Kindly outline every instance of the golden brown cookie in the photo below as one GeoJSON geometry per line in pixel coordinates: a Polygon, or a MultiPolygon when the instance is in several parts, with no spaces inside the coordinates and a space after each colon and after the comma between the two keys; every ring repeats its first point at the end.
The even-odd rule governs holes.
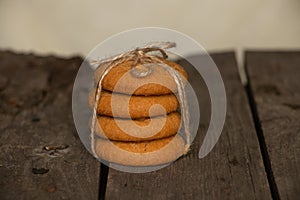
{"type": "Polygon", "coordinates": [[[149,118],[144,118],[136,120],[132,120],[118,118],[114,118],[105,116],[98,116],[98,123],[96,126],[95,133],[99,136],[103,138],[107,138],[111,140],[124,141],[147,141],[157,139],[165,138],[176,134],[180,127],[181,119],[181,115],[177,112],[173,112],[165,116],[152,118],[152,125],[150,125],[151,119],[149,118]],[[165,123],[162,126],[162,128],[157,125],[161,122],[163,123],[165,119],[165,123]],[[155,132],[150,134],[153,136],[148,137],[149,130],[155,132]],[[127,128],[123,129],[117,125],[127,128]],[[158,128],[159,133],[154,129],[158,128]],[[139,126],[140,130],[135,126],[139,126]],[[140,135],[137,137],[133,136],[135,135],[140,135]],[[132,134],[126,134],[130,132],[132,134]]]}
{"type": "MultiPolygon", "coordinates": [[[[153,69],[152,73],[145,77],[141,78],[131,75],[130,70],[132,66],[133,62],[131,61],[126,61],[112,68],[109,72],[104,78],[102,82],[102,88],[106,90],[111,91],[127,94],[142,95],[148,96],[149,95],[163,95],[172,93],[177,91],[176,84],[173,79],[171,75],[166,70],[159,66],[153,64],[153,69]],[[120,81],[121,83],[116,87],[114,86],[120,81]]],[[[165,60],[165,63],[176,70],[182,75],[185,80],[187,79],[187,74],[185,70],[181,66],[176,63],[169,60],[165,60]]],[[[99,67],[95,72],[95,80],[98,81],[102,72],[103,72],[103,67],[99,67]]]]}
{"type": "MultiPolygon", "coordinates": [[[[176,111],[179,106],[179,102],[174,94],[165,95],[157,96],[132,96],[114,93],[103,91],[100,98],[97,111],[98,115],[104,115],[115,117],[128,118],[140,118],[152,116],[157,116],[164,115],[168,113],[176,111]],[[112,103],[112,95],[114,100],[114,108],[116,111],[113,116],[112,103]],[[158,103],[161,106],[153,106],[158,103]],[[151,114],[149,112],[151,107],[151,114]],[[129,109],[128,107],[128,101],[129,102],[129,109]],[[161,109],[162,106],[165,110],[161,109]],[[128,109],[130,110],[128,114],[128,109]]],[[[94,102],[95,94],[92,92],[90,96],[90,105],[93,106],[94,102]]]]}
{"type": "Polygon", "coordinates": [[[177,135],[162,139],[149,141],[145,142],[112,142],[108,140],[100,139],[96,139],[95,150],[97,155],[102,159],[107,161],[124,165],[135,166],[150,166],[163,164],[171,162],[175,160],[179,157],[184,154],[184,142],[181,136],[177,134],[177,135]]]}

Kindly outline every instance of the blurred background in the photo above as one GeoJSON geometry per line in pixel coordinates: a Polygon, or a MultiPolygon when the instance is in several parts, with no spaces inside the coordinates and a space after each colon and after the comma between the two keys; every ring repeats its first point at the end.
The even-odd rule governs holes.
{"type": "Polygon", "coordinates": [[[0,0],[0,49],[8,49],[20,52],[34,52],[40,54],[53,54],[63,56],[67,56],[75,54],[85,55],[97,44],[112,35],[131,28],[150,26],[170,28],[187,34],[195,39],[209,51],[235,50],[241,63],[243,49],[291,49],[300,48],[300,0],[251,0],[246,1],[236,0],[218,0],[214,1],[208,0],[192,0],[188,1],[178,0],[124,0],[120,1],[112,0],[108,1],[56,0],[52,1],[46,0],[0,0]]]}

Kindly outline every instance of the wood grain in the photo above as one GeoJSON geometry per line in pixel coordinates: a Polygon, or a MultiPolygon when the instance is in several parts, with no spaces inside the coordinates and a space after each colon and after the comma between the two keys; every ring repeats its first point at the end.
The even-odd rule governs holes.
{"type": "Polygon", "coordinates": [[[171,165],[158,171],[141,174],[133,174],[121,172],[111,169],[109,170],[106,194],[106,199],[157,199],[155,200],[164,199],[271,199],[269,187],[264,168],[257,138],[246,94],[239,77],[234,53],[213,54],[213,58],[220,70],[225,84],[228,101],[228,110],[224,130],[217,144],[211,153],[206,157],[202,159],[198,159],[198,152],[207,128],[207,120],[209,117],[209,98],[205,89],[205,84],[199,80],[202,78],[194,71],[187,69],[193,86],[196,91],[199,98],[202,119],[200,125],[200,129],[189,154],[175,162],[171,165]]]}
{"type": "Polygon", "coordinates": [[[0,199],[97,199],[98,193],[99,172],[100,168],[99,164],[87,151],[81,143],[77,135],[72,118],[71,105],[71,95],[73,83],[76,73],[82,61],[80,58],[76,57],[68,59],[62,59],[52,56],[44,57],[40,57],[29,54],[25,55],[17,54],[1,51],[0,56],[0,150],[0,199]],[[58,149],[44,150],[45,146],[51,146],[58,149]]]}
{"type": "Polygon", "coordinates": [[[246,52],[246,63],[249,79],[250,86],[257,109],[259,124],[262,131],[263,137],[267,150],[271,166],[270,171],[274,177],[275,182],[273,187],[277,187],[280,199],[299,199],[300,191],[300,113],[300,51],[296,52],[246,52]]]}

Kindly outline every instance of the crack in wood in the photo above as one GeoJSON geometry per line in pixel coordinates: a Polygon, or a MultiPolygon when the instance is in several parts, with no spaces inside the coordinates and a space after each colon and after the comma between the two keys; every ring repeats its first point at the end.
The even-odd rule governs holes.
{"type": "Polygon", "coordinates": [[[248,76],[249,76],[247,69],[247,64],[245,61],[245,66],[248,83],[246,84],[245,88],[247,95],[254,123],[259,143],[261,153],[263,160],[264,165],[266,174],[267,174],[267,178],[269,183],[269,186],[271,193],[273,199],[278,200],[280,199],[278,190],[274,177],[270,160],[267,149],[265,140],[261,126],[260,121],[258,114],[256,105],[252,91],[251,86],[251,81],[248,76]]]}

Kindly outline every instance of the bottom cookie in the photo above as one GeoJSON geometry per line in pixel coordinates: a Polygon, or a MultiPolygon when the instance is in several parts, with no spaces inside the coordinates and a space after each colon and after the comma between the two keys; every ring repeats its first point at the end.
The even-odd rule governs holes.
{"type": "Polygon", "coordinates": [[[144,142],[121,142],[111,141],[103,139],[97,139],[95,145],[95,150],[100,159],[119,164],[130,166],[150,166],[159,165],[167,163],[174,161],[181,156],[184,152],[184,141],[182,137],[178,135],[162,139],[144,142]]]}

